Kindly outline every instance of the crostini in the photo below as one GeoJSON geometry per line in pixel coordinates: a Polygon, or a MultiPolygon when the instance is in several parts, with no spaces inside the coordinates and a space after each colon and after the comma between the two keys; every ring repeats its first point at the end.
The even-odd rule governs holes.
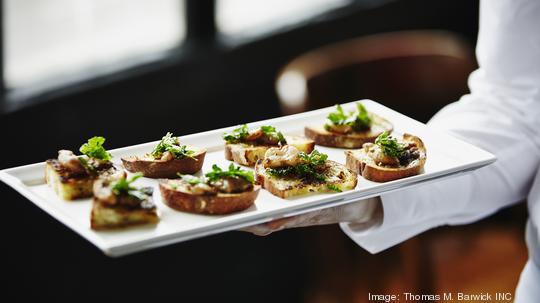
{"type": "Polygon", "coordinates": [[[255,167],[255,172],[257,183],[274,195],[283,198],[314,192],[340,192],[354,189],[357,183],[357,178],[356,174],[350,171],[343,165],[333,161],[328,160],[328,156],[315,150],[308,154],[300,151],[293,146],[288,145],[280,148],[270,148],[266,153],[264,159],[259,160],[255,167]]]}
{"type": "Polygon", "coordinates": [[[305,127],[305,136],[314,140],[317,145],[344,148],[359,148],[365,143],[374,141],[379,135],[385,131],[392,131],[393,125],[385,119],[373,113],[369,113],[361,103],[357,102],[357,112],[345,113],[341,105],[336,105],[336,111],[332,112],[328,115],[326,124],[322,125],[305,127]]]}
{"type": "Polygon", "coordinates": [[[222,138],[226,141],[225,148],[225,158],[229,160],[245,166],[254,166],[258,159],[262,159],[267,150],[272,147],[287,145],[291,145],[304,152],[309,153],[314,149],[315,141],[299,136],[285,136],[274,127],[270,126],[262,126],[258,128],[250,130],[246,124],[235,129],[230,133],[225,133],[222,138]]]}
{"type": "Polygon", "coordinates": [[[385,132],[376,138],[375,143],[365,143],[361,149],[350,151],[345,151],[346,157],[346,166],[366,179],[377,182],[385,182],[420,174],[423,170],[426,159],[426,149],[421,139],[415,136],[408,134],[404,134],[402,138],[398,139],[390,136],[389,132],[385,132]]]}
{"type": "Polygon", "coordinates": [[[176,178],[178,173],[185,174],[193,174],[202,169],[206,152],[206,150],[186,145],[181,145],[179,138],[168,132],[157,145],[152,152],[141,156],[131,156],[122,158],[122,162],[125,168],[131,172],[141,172],[145,177],[154,178],[176,178]]]}
{"type": "Polygon", "coordinates": [[[159,186],[164,203],[174,209],[187,212],[217,215],[230,213],[244,210],[252,206],[259,193],[260,186],[254,184],[254,179],[253,172],[245,170],[230,164],[228,170],[223,170],[216,165],[213,165],[212,170],[203,177],[198,177],[191,175],[182,175],[180,179],[161,180],[159,186]]]}
{"type": "Polygon", "coordinates": [[[78,156],[69,150],[59,150],[57,159],[52,159],[46,160],[45,167],[45,175],[46,183],[62,198],[66,200],[72,200],[92,197],[92,187],[95,180],[101,177],[106,178],[118,178],[124,176],[125,172],[120,168],[116,167],[111,161],[112,157],[103,146],[106,138],[100,137],[93,137],[84,144],[79,149],[83,156],[78,156]]]}
{"type": "Polygon", "coordinates": [[[94,197],[91,215],[91,228],[95,230],[100,230],[113,229],[136,225],[151,224],[155,224],[159,222],[159,217],[157,213],[157,208],[152,199],[153,187],[135,187],[131,184],[143,174],[136,174],[129,178],[123,177],[117,180],[101,179],[95,182],[93,188],[94,197]]]}

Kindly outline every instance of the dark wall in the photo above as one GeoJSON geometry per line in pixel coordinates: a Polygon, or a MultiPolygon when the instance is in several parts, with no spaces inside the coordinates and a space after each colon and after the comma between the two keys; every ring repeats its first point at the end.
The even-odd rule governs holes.
{"type": "MultiPolygon", "coordinates": [[[[220,40],[187,44],[177,58],[159,68],[88,89],[75,89],[72,93],[46,95],[35,98],[39,104],[1,116],[2,141],[0,169],[37,162],[54,156],[59,148],[75,149],[92,135],[105,135],[108,149],[159,139],[166,131],[185,134],[272,117],[280,116],[274,85],[275,74],[287,61],[312,48],[361,35],[396,30],[434,28],[458,32],[474,45],[477,28],[477,3],[473,1],[428,1],[412,0],[394,2],[378,8],[340,10],[308,22],[302,26],[244,44],[231,46],[220,40]]],[[[289,231],[263,238],[237,232],[214,236],[117,259],[106,258],[99,251],[6,186],[1,183],[0,194],[7,217],[4,233],[7,237],[4,246],[10,256],[2,261],[11,268],[3,274],[9,278],[11,289],[22,288],[18,295],[39,293],[48,296],[79,298],[81,294],[113,292],[124,297],[174,295],[178,301],[195,296],[202,300],[220,296],[236,301],[253,301],[258,294],[256,301],[301,301],[310,266],[318,266],[307,262],[305,256],[310,244],[304,242],[303,231],[289,231]]],[[[351,243],[351,250],[360,249],[351,243]]]]}

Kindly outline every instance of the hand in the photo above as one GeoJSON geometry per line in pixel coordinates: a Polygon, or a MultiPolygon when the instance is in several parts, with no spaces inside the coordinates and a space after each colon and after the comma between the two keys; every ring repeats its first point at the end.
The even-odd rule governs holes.
{"type": "Polygon", "coordinates": [[[279,219],[265,223],[241,229],[243,231],[247,231],[259,236],[264,236],[276,231],[279,231],[287,228],[302,227],[317,225],[333,224],[343,222],[347,222],[370,225],[377,224],[382,217],[382,209],[379,197],[375,197],[347,204],[334,207],[311,212],[291,217],[279,219]]]}

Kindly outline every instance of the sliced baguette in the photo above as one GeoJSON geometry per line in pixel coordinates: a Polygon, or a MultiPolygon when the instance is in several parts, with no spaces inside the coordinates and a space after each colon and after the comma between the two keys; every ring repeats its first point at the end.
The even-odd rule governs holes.
{"type": "Polygon", "coordinates": [[[369,130],[361,132],[355,132],[347,134],[341,134],[328,131],[325,129],[324,125],[316,126],[305,126],[305,136],[315,141],[315,144],[324,146],[344,148],[360,148],[365,143],[370,142],[374,142],[377,137],[385,131],[393,131],[393,125],[385,119],[375,114],[370,114],[373,120],[373,124],[369,130]]]}
{"type": "Polygon", "coordinates": [[[61,165],[56,159],[46,161],[45,174],[46,183],[55,191],[58,196],[65,200],[72,200],[92,197],[92,188],[95,179],[89,176],[85,176],[78,178],[69,178],[63,177],[61,165]]]}
{"type": "Polygon", "coordinates": [[[201,170],[206,153],[206,150],[189,147],[187,148],[195,151],[192,158],[188,158],[168,160],[155,159],[152,157],[147,155],[141,156],[130,156],[122,158],[122,162],[127,171],[134,172],[141,172],[145,177],[154,178],[176,178],[178,173],[185,174],[193,174],[201,170]]]}
{"type": "Polygon", "coordinates": [[[165,204],[172,208],[180,211],[205,214],[218,215],[231,213],[244,210],[252,206],[260,190],[260,186],[255,185],[253,190],[239,193],[196,194],[181,190],[181,187],[175,186],[175,182],[180,182],[177,180],[162,180],[159,184],[160,191],[165,204]]]}
{"type": "MultiPolygon", "coordinates": [[[[252,167],[260,159],[264,159],[264,156],[267,150],[274,146],[256,145],[252,145],[244,143],[238,143],[234,144],[230,143],[226,143],[225,148],[225,158],[230,161],[233,161],[239,164],[252,167]]],[[[306,153],[313,151],[315,143],[313,140],[298,136],[285,136],[288,145],[295,146],[299,150],[306,153]]]]}
{"type": "Polygon", "coordinates": [[[328,159],[325,164],[325,172],[326,182],[322,182],[308,183],[301,180],[289,178],[281,178],[270,175],[264,167],[262,161],[258,161],[255,167],[255,172],[256,182],[272,194],[281,198],[286,198],[309,193],[332,192],[338,189],[341,191],[345,191],[355,189],[357,182],[357,176],[343,165],[328,159]]]}
{"type": "Polygon", "coordinates": [[[98,172],[98,175],[84,175],[73,177],[69,176],[69,174],[57,159],[51,159],[46,161],[45,166],[45,179],[48,186],[52,188],[58,196],[65,200],[73,200],[92,197],[93,182],[99,178],[118,178],[125,175],[125,173],[121,168],[114,165],[108,169],[98,172]]]}
{"type": "Polygon", "coordinates": [[[414,143],[418,149],[420,154],[419,158],[412,161],[405,166],[393,167],[378,165],[371,157],[367,155],[367,150],[364,148],[357,150],[349,151],[345,151],[346,157],[346,167],[362,176],[366,179],[377,182],[386,182],[420,174],[423,170],[426,160],[426,150],[424,144],[420,138],[409,134],[403,134],[403,141],[414,143]]]}
{"type": "Polygon", "coordinates": [[[157,214],[156,208],[148,208],[132,209],[117,207],[109,207],[104,204],[94,199],[93,206],[91,212],[91,228],[95,230],[104,230],[120,228],[136,225],[155,224],[159,222],[159,217],[157,214]]]}

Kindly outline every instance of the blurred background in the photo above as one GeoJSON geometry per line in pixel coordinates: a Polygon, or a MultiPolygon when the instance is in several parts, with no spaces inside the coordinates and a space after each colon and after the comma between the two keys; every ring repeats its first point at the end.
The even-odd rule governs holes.
{"type": "MultiPolygon", "coordinates": [[[[0,169],[52,159],[59,148],[76,149],[91,135],[105,135],[108,149],[157,140],[167,131],[186,134],[314,109],[368,97],[425,123],[437,110],[468,92],[467,76],[476,66],[474,51],[477,31],[478,1],[465,0],[271,0],[2,0],[1,29],[0,127],[2,134],[0,169]]],[[[427,294],[456,291],[469,292],[513,292],[527,256],[522,234],[526,215],[523,205],[504,210],[491,218],[470,226],[438,228],[377,255],[370,255],[347,238],[336,225],[284,231],[262,238],[239,232],[226,233],[116,259],[109,258],[2,183],[0,195],[4,208],[3,221],[4,249],[8,256],[3,258],[4,294],[74,299],[89,296],[128,299],[171,297],[177,301],[288,302],[367,302],[367,293],[392,294],[404,292],[427,294]]]]}

